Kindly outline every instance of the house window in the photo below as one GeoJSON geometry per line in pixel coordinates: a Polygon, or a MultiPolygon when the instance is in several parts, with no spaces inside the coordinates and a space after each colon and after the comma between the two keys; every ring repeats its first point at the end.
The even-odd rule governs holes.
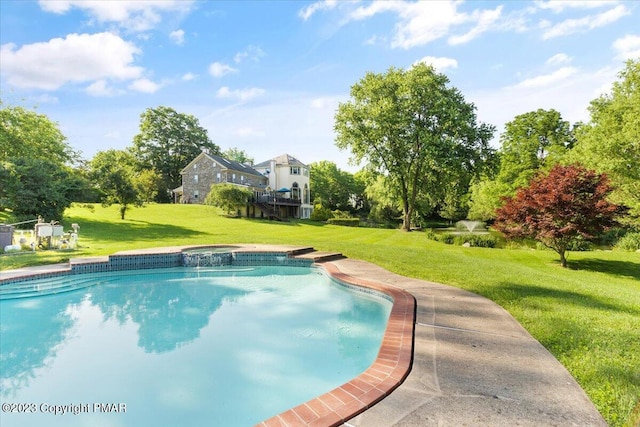
{"type": "Polygon", "coordinates": [[[300,190],[299,186],[297,182],[294,182],[292,185],[291,191],[291,195],[293,199],[298,200],[300,199],[300,190]]]}
{"type": "Polygon", "coordinates": [[[241,183],[244,183],[244,177],[245,179],[244,175],[241,175],[240,177],[241,183]]]}
{"type": "Polygon", "coordinates": [[[235,184],[236,180],[236,175],[234,172],[232,175],[232,182],[234,182],[235,184]]]}
{"type": "Polygon", "coordinates": [[[305,176],[309,176],[309,172],[308,169],[304,168],[303,169],[303,175],[305,176]]]}
{"type": "Polygon", "coordinates": [[[198,176],[196,173],[194,176],[194,183],[197,184],[198,182],[198,176]]]}
{"type": "Polygon", "coordinates": [[[219,171],[216,175],[216,180],[219,184],[221,181],[221,174],[219,171]]]}
{"type": "Polygon", "coordinates": [[[194,199],[198,199],[199,197],[199,191],[197,190],[195,190],[193,194],[194,199]]]}
{"type": "Polygon", "coordinates": [[[197,169],[197,163],[192,166],[194,167],[192,168],[197,169]]]}
{"type": "Polygon", "coordinates": [[[300,167],[298,166],[291,166],[290,169],[290,174],[293,175],[300,175],[300,167]]]}

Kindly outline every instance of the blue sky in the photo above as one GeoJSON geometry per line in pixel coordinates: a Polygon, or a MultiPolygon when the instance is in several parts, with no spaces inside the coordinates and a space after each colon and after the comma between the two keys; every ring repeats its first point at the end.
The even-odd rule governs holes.
{"type": "Polygon", "coordinates": [[[408,68],[420,60],[432,64],[477,107],[478,120],[496,125],[498,129],[519,114],[541,108],[558,110],[568,121],[588,120],[588,102],[608,90],[627,59],[640,57],[640,2],[632,1],[265,1],[99,1],[66,0],[44,1],[0,0],[0,71],[1,97],[5,103],[33,108],[58,122],[70,145],[89,160],[99,150],[128,148],[138,130],[140,114],[146,109],[163,105],[196,116],[222,150],[232,147],[243,149],[258,162],[287,152],[306,163],[329,159],[350,172],[359,169],[348,164],[349,153],[335,148],[333,122],[338,103],[348,101],[350,87],[369,71],[381,73],[392,67],[408,68]]]}

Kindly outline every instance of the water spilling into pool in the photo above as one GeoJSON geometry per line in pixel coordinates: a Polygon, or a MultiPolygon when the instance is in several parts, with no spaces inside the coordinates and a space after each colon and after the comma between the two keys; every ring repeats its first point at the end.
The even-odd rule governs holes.
{"type": "Polygon", "coordinates": [[[226,267],[209,268],[175,268],[78,275],[84,279],[93,277],[97,285],[59,294],[0,301],[0,396],[3,404],[34,404],[35,413],[2,413],[2,426],[78,426],[85,425],[150,426],[169,425],[192,426],[249,426],[328,391],[358,375],[375,360],[392,304],[379,296],[362,293],[337,284],[318,269],[305,267],[226,267]],[[64,410],[73,412],[55,415],[47,411],[64,410]]]}

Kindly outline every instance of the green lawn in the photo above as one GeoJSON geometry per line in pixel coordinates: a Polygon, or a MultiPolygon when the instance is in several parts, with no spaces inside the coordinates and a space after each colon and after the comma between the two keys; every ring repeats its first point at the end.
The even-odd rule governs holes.
{"type": "Polygon", "coordinates": [[[312,246],[317,249],[339,251],[348,257],[370,261],[399,274],[453,285],[488,297],[505,308],[573,374],[611,426],[635,426],[640,419],[640,254],[616,251],[573,252],[569,254],[569,269],[562,269],[554,252],[523,249],[488,249],[451,246],[429,240],[420,232],[407,233],[397,230],[339,227],[307,222],[282,223],[221,217],[216,208],[196,205],[151,205],[131,210],[124,221],[119,220],[117,205],[106,209],[96,205],[94,210],[77,205],[66,212],[65,231],[75,222],[80,225],[80,248],[74,251],[46,251],[24,255],[5,255],[0,258],[0,270],[28,265],[65,261],[71,257],[104,255],[123,250],[151,247],[214,243],[279,243],[312,246]]]}

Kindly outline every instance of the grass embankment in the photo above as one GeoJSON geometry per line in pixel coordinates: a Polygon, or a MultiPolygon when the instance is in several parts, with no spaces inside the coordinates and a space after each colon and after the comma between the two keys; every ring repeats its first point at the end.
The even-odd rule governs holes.
{"type": "Polygon", "coordinates": [[[80,248],[73,251],[45,251],[24,255],[7,255],[0,257],[0,270],[22,266],[65,261],[72,257],[104,255],[123,250],[176,245],[221,243],[261,243],[307,245],[320,250],[339,251],[349,257],[370,261],[399,274],[456,286],[485,296],[504,307],[572,373],[611,426],[634,426],[640,419],[640,254],[619,251],[572,252],[569,256],[569,269],[561,269],[555,252],[520,249],[488,249],[451,246],[429,240],[421,232],[407,233],[395,230],[340,227],[307,222],[282,223],[221,217],[215,208],[195,205],[150,205],[145,208],[128,211],[126,221],[119,220],[117,205],[106,209],[96,206],[95,211],[77,205],[66,212],[65,231],[73,222],[80,224],[80,248]]]}

